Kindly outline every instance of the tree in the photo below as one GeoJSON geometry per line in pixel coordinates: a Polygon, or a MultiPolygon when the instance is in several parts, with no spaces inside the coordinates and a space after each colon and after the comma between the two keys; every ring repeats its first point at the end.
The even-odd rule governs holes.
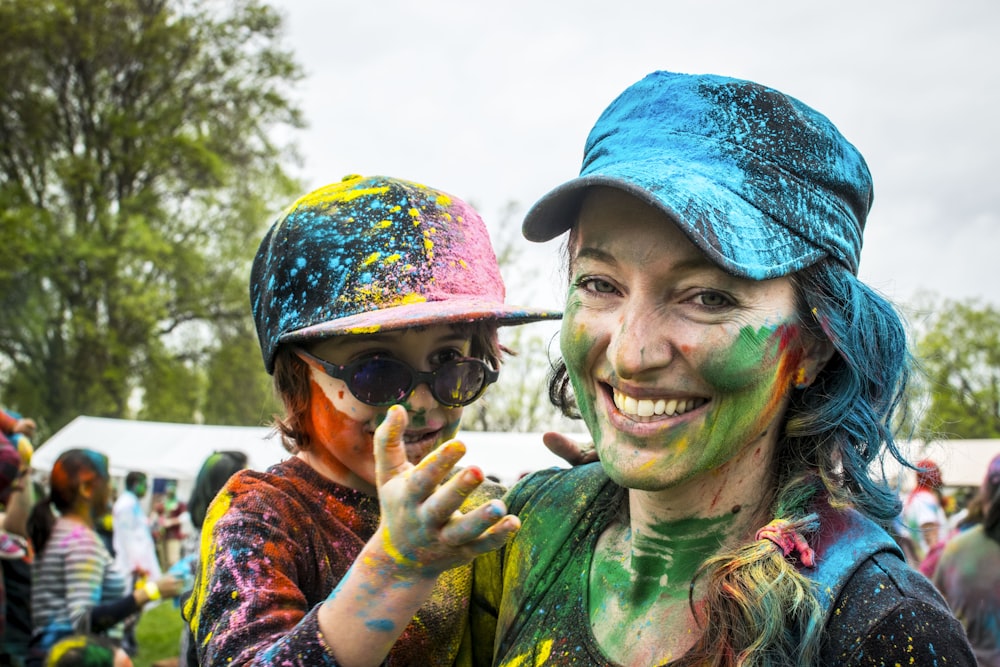
{"type": "MultiPolygon", "coordinates": [[[[580,432],[581,424],[563,417],[549,400],[547,382],[550,366],[549,360],[558,357],[558,323],[547,322],[500,328],[501,343],[515,353],[504,360],[499,379],[480,400],[465,408],[462,421],[462,429],[505,432],[525,432],[554,429],[569,432],[580,432]]],[[[511,222],[518,208],[516,203],[510,201],[498,217],[499,223],[490,232],[499,266],[504,277],[509,302],[529,305],[523,296],[538,293],[539,267],[526,263],[517,245],[524,242],[519,233],[520,226],[511,222]]]]}
{"type": "Polygon", "coordinates": [[[1000,438],[1000,310],[975,300],[959,301],[947,300],[932,310],[918,337],[917,355],[922,367],[927,407],[921,423],[921,430],[925,437],[970,438],[1000,438]]]}
{"type": "MultiPolygon", "coordinates": [[[[41,419],[53,431],[79,414],[128,417],[135,395],[146,397],[142,414],[189,422],[204,405],[206,374],[199,369],[219,346],[220,333],[248,323],[246,284],[251,258],[268,218],[296,187],[278,165],[289,149],[273,140],[276,126],[301,127],[300,113],[289,99],[289,90],[302,76],[290,54],[280,49],[281,21],[276,11],[254,0],[233,3],[157,0],[1,0],[0,5],[0,224],[5,242],[0,250],[0,354],[4,403],[41,419]]],[[[258,356],[247,356],[247,363],[261,368],[258,356]]]]}

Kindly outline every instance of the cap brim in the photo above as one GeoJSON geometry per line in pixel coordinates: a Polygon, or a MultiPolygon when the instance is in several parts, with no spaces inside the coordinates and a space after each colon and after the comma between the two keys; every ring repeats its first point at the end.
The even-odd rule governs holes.
{"type": "Polygon", "coordinates": [[[522,226],[522,233],[529,241],[544,242],[557,237],[575,224],[583,198],[589,187],[604,186],[621,190],[664,212],[710,260],[732,274],[756,280],[773,278],[789,274],[817,261],[825,255],[824,251],[763,214],[738,194],[683,164],[670,164],[663,159],[649,165],[649,172],[656,175],[648,186],[636,181],[635,175],[643,172],[643,163],[633,163],[623,166],[629,177],[609,172],[588,174],[564,183],[543,196],[527,213],[522,226]],[[655,187],[655,182],[665,182],[671,184],[667,187],[655,187]]]}
{"type": "Polygon", "coordinates": [[[536,321],[561,319],[562,315],[559,311],[516,306],[472,298],[460,299],[453,298],[442,302],[418,302],[365,312],[285,333],[279,337],[279,343],[302,342],[327,338],[332,336],[354,334],[368,334],[424,326],[491,321],[500,326],[523,324],[536,321]]]}

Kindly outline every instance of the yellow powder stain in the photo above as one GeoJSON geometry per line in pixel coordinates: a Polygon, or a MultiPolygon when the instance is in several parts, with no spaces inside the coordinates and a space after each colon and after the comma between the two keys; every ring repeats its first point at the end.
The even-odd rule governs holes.
{"type": "Polygon", "coordinates": [[[320,189],[302,196],[288,208],[286,212],[299,207],[315,207],[325,205],[331,205],[339,203],[346,203],[358,198],[384,194],[389,190],[388,186],[357,189],[346,189],[343,183],[338,183],[320,189]]]}
{"type": "Polygon", "coordinates": [[[402,257],[399,253],[395,253],[386,257],[383,261],[383,265],[392,264],[398,262],[402,257]]]}
{"type": "Polygon", "coordinates": [[[539,643],[535,657],[534,662],[530,664],[531,655],[523,655],[516,657],[508,663],[509,667],[526,667],[533,664],[533,667],[543,667],[548,661],[550,656],[553,643],[553,639],[548,639],[539,643]]]}
{"type": "Polygon", "coordinates": [[[392,221],[388,219],[384,219],[377,223],[375,226],[379,228],[387,228],[391,226],[392,225],[392,221]]]}
{"type": "Polygon", "coordinates": [[[467,263],[464,259],[460,260],[459,259],[459,263],[464,269],[468,269],[469,267],[467,263]]]}
{"type": "Polygon", "coordinates": [[[219,548],[213,539],[214,526],[228,511],[232,499],[230,494],[223,492],[216,496],[208,508],[201,533],[199,565],[199,573],[195,583],[198,590],[196,595],[191,595],[185,602],[185,616],[192,619],[192,629],[197,636],[202,616],[200,608],[196,607],[197,602],[204,603],[209,593],[209,582],[217,561],[219,548]]]}
{"type": "Polygon", "coordinates": [[[232,599],[237,599],[238,597],[238,592],[234,590],[231,594],[232,599]]]}
{"type": "Polygon", "coordinates": [[[421,303],[426,301],[426,297],[422,295],[415,293],[410,293],[412,294],[404,295],[400,301],[400,305],[406,305],[416,303],[421,303]]]}
{"type": "Polygon", "coordinates": [[[371,334],[379,332],[382,328],[381,325],[370,325],[372,326],[354,327],[345,329],[345,334],[371,334]]]}
{"type": "Polygon", "coordinates": [[[413,218],[417,218],[421,215],[419,209],[413,208],[408,209],[408,214],[413,218]]]}
{"type": "Polygon", "coordinates": [[[429,253],[427,254],[432,254],[433,252],[434,242],[429,239],[425,238],[424,243],[425,250],[429,253]]]}
{"type": "Polygon", "coordinates": [[[367,266],[377,261],[380,256],[380,252],[373,252],[363,261],[361,265],[362,267],[367,266]]]}
{"type": "Polygon", "coordinates": [[[439,194],[436,200],[437,204],[443,207],[448,207],[452,205],[452,200],[450,196],[443,194],[439,194]]]}

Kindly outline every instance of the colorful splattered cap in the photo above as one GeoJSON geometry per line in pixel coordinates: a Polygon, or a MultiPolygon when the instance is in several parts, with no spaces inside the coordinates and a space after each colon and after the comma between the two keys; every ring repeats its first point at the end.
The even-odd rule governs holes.
{"type": "Polygon", "coordinates": [[[505,289],[486,227],[474,209],[460,199],[421,184],[380,176],[351,176],[305,195],[284,211],[265,236],[254,260],[250,282],[251,304],[266,370],[273,373],[274,355],[279,344],[347,334],[364,334],[430,324],[493,321],[502,326],[560,317],[559,312],[505,305],[505,289]]]}
{"type": "Polygon", "coordinates": [[[580,176],[547,193],[528,213],[522,227],[526,239],[546,242],[574,225],[583,195],[591,185],[619,188],[664,211],[711,260],[735,275],[758,280],[784,276],[830,256],[857,274],[864,224],[873,199],[871,177],[864,159],[825,116],[789,96],[753,82],[712,75],[679,74],[656,71],[625,90],[602,114],[588,136],[580,176]]]}

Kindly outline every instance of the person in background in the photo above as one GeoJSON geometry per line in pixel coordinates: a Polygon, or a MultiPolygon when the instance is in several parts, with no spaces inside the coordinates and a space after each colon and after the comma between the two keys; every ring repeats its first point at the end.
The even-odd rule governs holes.
{"type": "Polygon", "coordinates": [[[984,514],[981,522],[959,533],[945,544],[933,575],[933,580],[966,630],[980,667],[1000,667],[1000,454],[991,460],[979,491],[984,514]]]}
{"type": "MultiPolygon", "coordinates": [[[[281,214],[261,242],[251,270],[250,299],[264,364],[286,409],[274,422],[291,457],[264,472],[242,471],[232,476],[210,506],[202,530],[200,569],[183,613],[192,628],[201,665],[222,667],[273,664],[334,665],[340,661],[331,648],[344,632],[326,616],[348,574],[382,566],[364,557],[367,542],[381,542],[373,451],[373,431],[391,410],[403,413],[406,457],[415,463],[446,441],[435,465],[448,467],[465,449],[455,438],[464,406],[476,401],[497,378],[502,354],[497,327],[557,317],[559,313],[505,304],[505,290],[486,226],[474,209],[457,197],[422,184],[391,177],[354,175],[301,197],[281,214]]],[[[430,601],[414,608],[400,628],[402,638],[388,658],[387,665],[467,665],[492,634],[492,628],[473,628],[468,622],[473,570],[466,566],[451,569],[431,584],[430,601]]],[[[462,493],[464,503],[438,507],[430,499],[425,509],[463,528],[454,535],[469,554],[487,552],[503,540],[517,524],[503,518],[500,487],[486,482],[477,468],[456,472],[446,486],[462,493]],[[469,514],[451,516],[460,504],[469,514]]],[[[376,641],[388,651],[395,635],[384,633],[376,641]]]]}
{"type": "Polygon", "coordinates": [[[29,519],[29,531],[37,556],[32,567],[31,605],[34,630],[28,660],[28,665],[40,665],[46,653],[62,638],[76,634],[103,634],[120,643],[123,631],[123,621],[151,601],[176,596],[180,589],[179,581],[171,577],[162,577],[135,590],[130,589],[125,574],[116,567],[112,557],[95,531],[95,519],[107,511],[111,490],[107,457],[90,449],[68,449],[56,459],[49,477],[50,488],[48,496],[35,504],[29,519]]]}
{"type": "Polygon", "coordinates": [[[948,520],[944,510],[940,490],[943,485],[943,480],[940,468],[935,462],[929,459],[924,459],[916,463],[916,486],[908,495],[904,502],[901,516],[904,524],[907,528],[915,545],[919,559],[923,561],[937,543],[944,538],[948,520]]]}
{"type": "MultiPolygon", "coordinates": [[[[895,413],[905,395],[910,359],[903,320],[895,307],[857,278],[864,229],[873,197],[871,176],[862,156],[824,115],[783,93],[750,80],[660,71],[632,85],[607,106],[588,136],[580,175],[549,192],[529,210],[522,229],[528,240],[547,241],[566,233],[568,287],[557,363],[549,393],[565,414],[583,417],[600,462],[532,473],[505,495],[508,510],[522,527],[502,549],[501,576],[474,591],[476,614],[497,610],[493,665],[601,666],[975,665],[965,633],[931,583],[908,565],[885,527],[900,510],[897,494],[869,472],[887,455],[904,460],[894,441],[895,413]]],[[[448,487],[434,462],[409,465],[402,454],[402,416],[394,408],[374,437],[385,552],[366,555],[384,566],[379,605],[367,605],[362,587],[344,588],[333,619],[346,641],[341,666],[379,665],[380,633],[395,632],[438,565],[450,565],[463,553],[447,514],[461,490],[448,487]],[[423,512],[414,501],[430,494],[437,512],[423,512]]]]}
{"type": "MultiPolygon", "coordinates": [[[[243,452],[234,450],[214,452],[203,463],[198,473],[187,505],[191,522],[194,528],[195,549],[171,568],[169,573],[185,581],[185,587],[178,599],[182,605],[190,594],[195,576],[198,570],[198,555],[197,546],[200,542],[201,532],[209,506],[217,494],[225,485],[231,476],[248,467],[248,456],[243,452]]],[[[185,626],[181,634],[178,667],[194,666],[198,664],[197,654],[191,635],[189,626],[185,626]]]]}
{"type": "Polygon", "coordinates": [[[129,655],[108,638],[100,635],[75,635],[61,640],[54,645],[46,658],[45,667],[132,667],[133,663],[129,655]]]}
{"type": "MultiPolygon", "coordinates": [[[[112,538],[115,561],[119,569],[125,573],[130,589],[142,588],[147,581],[155,581],[161,578],[162,573],[158,560],[148,517],[141,503],[148,490],[148,480],[145,473],[131,470],[125,477],[125,488],[114,502],[112,512],[112,538]]],[[[141,610],[127,618],[124,624],[123,647],[128,654],[134,657],[138,650],[135,629],[141,615],[141,610]]]]}
{"type": "Polygon", "coordinates": [[[177,485],[176,480],[167,480],[161,497],[155,501],[156,527],[158,534],[158,543],[161,548],[161,562],[163,569],[168,569],[180,560],[184,538],[183,527],[183,516],[187,509],[185,503],[181,502],[177,496],[177,485]]]}
{"type": "Polygon", "coordinates": [[[27,519],[34,501],[34,488],[30,476],[30,456],[26,458],[9,443],[0,442],[0,503],[3,507],[1,527],[18,546],[19,556],[13,557],[9,554],[0,561],[3,573],[0,591],[0,665],[12,665],[20,667],[25,660],[32,631],[30,608],[30,568],[34,553],[28,538],[27,519]]]}

